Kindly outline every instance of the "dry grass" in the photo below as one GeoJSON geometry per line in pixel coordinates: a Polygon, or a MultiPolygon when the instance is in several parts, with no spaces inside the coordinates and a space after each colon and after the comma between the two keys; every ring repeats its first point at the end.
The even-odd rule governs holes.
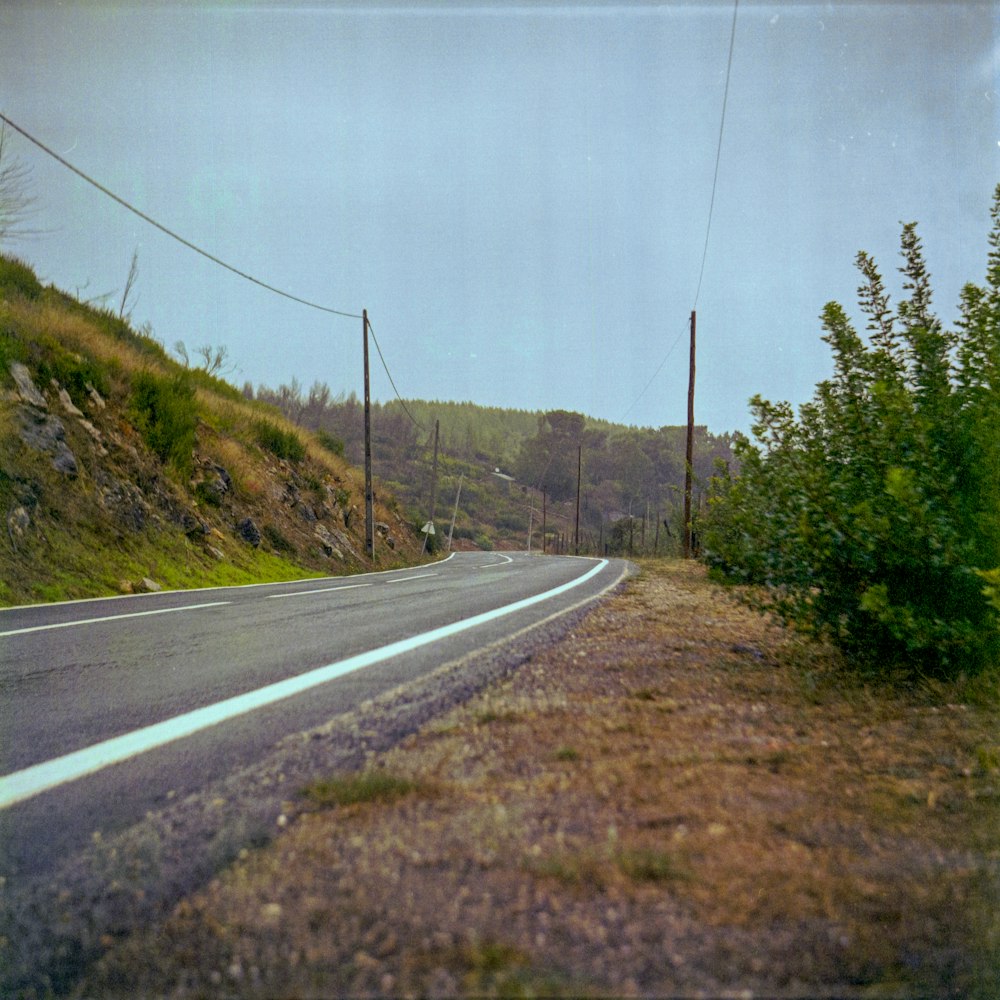
{"type": "Polygon", "coordinates": [[[625,995],[942,996],[1000,996],[1000,751],[994,710],[831,682],[833,654],[795,639],[708,584],[698,566],[649,565],[627,591],[595,608],[567,640],[522,667],[515,677],[370,763],[401,794],[322,809],[306,800],[291,807],[288,832],[179,905],[163,927],[114,947],[86,986],[94,994],[142,992],[171,996],[492,995],[625,995]]]}

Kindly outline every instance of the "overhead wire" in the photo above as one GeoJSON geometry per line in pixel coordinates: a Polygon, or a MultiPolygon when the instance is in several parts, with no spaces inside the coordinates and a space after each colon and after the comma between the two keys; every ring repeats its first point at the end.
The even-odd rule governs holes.
{"type": "Polygon", "coordinates": [[[738,8],[738,0],[734,0],[733,12],[723,100],[710,204],[700,271],[694,302],[692,309],[696,309],[700,293],[707,255],[716,194],[727,106],[735,39],[738,8]]]}
{"type": "Polygon", "coordinates": [[[427,429],[416,419],[407,407],[405,402],[399,392],[393,379],[385,360],[370,320],[367,323],[368,330],[371,335],[381,362],[398,401],[399,401],[404,411],[414,425],[419,429],[426,432],[427,429]]]}
{"type": "Polygon", "coordinates": [[[52,158],[104,194],[146,222],[176,241],[225,269],[273,293],[319,311],[348,318],[361,319],[361,315],[333,308],[299,297],[265,282],[233,266],[188,240],[151,217],[85,173],[24,129],[4,114],[0,112],[0,119],[52,158]]]}
{"type": "MultiPolygon", "coordinates": [[[[4,114],[0,112],[0,119],[48,155],[114,201],[173,239],[223,268],[273,293],[319,311],[353,319],[363,319],[363,315],[332,308],[294,295],[259,279],[229,264],[173,231],[121,197],[68,161],[4,114]]],[[[408,409],[397,388],[370,322],[367,327],[371,334],[383,367],[395,393],[408,417],[420,429],[425,430],[408,409]]]]}
{"type": "MultiPolygon", "coordinates": [[[[734,49],[739,0],[734,0],[721,115],[709,209],[702,256],[692,311],[697,308],[706,264],[719,172],[734,49]]],[[[655,380],[676,348],[685,331],[681,331],[673,342],[653,374],[622,416],[622,422],[634,408],[655,380]]]]}

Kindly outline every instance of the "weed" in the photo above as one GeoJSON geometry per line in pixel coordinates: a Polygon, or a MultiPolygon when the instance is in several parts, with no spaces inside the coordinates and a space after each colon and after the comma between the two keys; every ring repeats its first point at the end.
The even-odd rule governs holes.
{"type": "Polygon", "coordinates": [[[6,296],[16,294],[29,299],[37,299],[41,296],[43,289],[31,267],[16,257],[5,255],[0,255],[0,295],[6,296]]]}
{"type": "Polygon", "coordinates": [[[550,878],[570,887],[602,892],[607,888],[608,880],[607,859],[595,851],[585,849],[577,852],[561,851],[539,857],[529,857],[524,860],[524,867],[531,873],[539,877],[550,878]]]}
{"type": "Polygon", "coordinates": [[[276,552],[281,552],[290,555],[294,555],[297,551],[295,545],[283,535],[279,529],[269,523],[262,528],[262,534],[276,552]]]}
{"type": "Polygon", "coordinates": [[[417,791],[420,786],[412,780],[376,770],[372,770],[356,774],[337,776],[319,780],[306,788],[303,793],[311,802],[320,807],[343,806],[376,802],[391,802],[417,791]]]}
{"type": "Polygon", "coordinates": [[[558,749],[555,753],[555,759],[561,761],[572,762],[580,759],[580,754],[575,748],[564,746],[558,749]]]}
{"type": "Polygon", "coordinates": [[[258,443],[277,457],[296,463],[301,461],[306,457],[306,447],[294,431],[282,429],[272,422],[260,419],[254,426],[254,432],[258,443]]]}
{"type": "Polygon", "coordinates": [[[345,451],[345,445],[344,441],[325,430],[319,429],[315,435],[318,443],[329,452],[339,457],[344,457],[345,451]]]}
{"type": "Polygon", "coordinates": [[[169,464],[182,476],[190,476],[197,421],[194,386],[183,372],[172,377],[158,375],[148,370],[137,374],[133,381],[132,412],[137,426],[150,449],[163,461],[169,464]]]}
{"type": "Polygon", "coordinates": [[[624,849],[616,856],[615,861],[622,872],[635,881],[658,883],[689,880],[691,876],[690,870],[673,855],[664,851],[647,848],[624,849]]]}

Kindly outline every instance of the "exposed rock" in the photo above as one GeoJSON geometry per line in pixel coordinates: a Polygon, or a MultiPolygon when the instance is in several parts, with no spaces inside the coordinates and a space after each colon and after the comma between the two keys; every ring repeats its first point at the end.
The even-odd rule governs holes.
{"type": "Polygon", "coordinates": [[[78,474],[79,468],[75,455],[64,443],[54,456],[52,463],[53,467],[58,471],[70,477],[74,477],[78,474]]]}
{"type": "Polygon", "coordinates": [[[383,537],[388,536],[390,530],[390,526],[384,522],[376,522],[375,527],[376,532],[383,537]]]}
{"type": "Polygon", "coordinates": [[[207,552],[220,562],[225,560],[225,555],[217,548],[207,544],[206,549],[207,552]]]}
{"type": "Polygon", "coordinates": [[[106,403],[94,386],[87,382],[85,386],[91,403],[97,410],[104,410],[106,407],[106,403]]]}
{"type": "Polygon", "coordinates": [[[334,537],[328,528],[321,524],[317,524],[313,532],[321,544],[325,554],[329,557],[336,558],[343,561],[343,554],[336,545],[334,537]]]}
{"type": "Polygon", "coordinates": [[[251,545],[256,548],[260,545],[261,537],[260,532],[252,518],[248,517],[239,522],[237,526],[238,536],[251,545]]]}
{"type": "Polygon", "coordinates": [[[181,526],[187,536],[193,539],[206,536],[210,529],[207,523],[186,511],[181,518],[181,526]]]}
{"type": "Polygon", "coordinates": [[[7,527],[12,546],[17,552],[18,542],[22,540],[31,524],[31,516],[25,507],[18,505],[10,510],[7,517],[7,527]]]}
{"type": "Polygon", "coordinates": [[[299,503],[296,507],[296,509],[302,518],[309,523],[315,523],[318,519],[316,512],[312,507],[304,503],[299,503]]]}
{"type": "Polygon", "coordinates": [[[53,467],[66,475],[75,476],[78,471],[78,463],[73,453],[65,443],[65,427],[59,418],[42,411],[38,406],[17,406],[15,410],[21,426],[19,436],[26,445],[34,450],[53,455],[53,467]]]}
{"type": "Polygon", "coordinates": [[[75,405],[66,389],[59,385],[56,379],[52,378],[51,382],[57,393],[61,406],[65,412],[75,417],[84,417],[82,411],[75,405]]]}
{"type": "Polygon", "coordinates": [[[195,490],[197,495],[207,503],[217,507],[221,505],[225,496],[232,490],[232,481],[225,469],[213,465],[211,472],[195,486],[195,490]]]}
{"type": "Polygon", "coordinates": [[[11,362],[10,367],[10,372],[16,383],[20,397],[26,403],[37,408],[47,410],[48,404],[45,398],[36,387],[26,366],[19,362],[11,362]]]}
{"type": "Polygon", "coordinates": [[[149,506],[141,490],[131,483],[120,481],[108,474],[101,474],[100,479],[102,488],[99,497],[101,504],[114,518],[116,522],[136,532],[141,531],[146,525],[150,510],[149,506]]]}
{"type": "MultiPolygon", "coordinates": [[[[350,538],[343,532],[336,528],[327,528],[326,526],[318,524],[314,530],[318,537],[325,538],[328,544],[334,545],[337,549],[344,550],[355,560],[361,561],[361,557],[358,552],[354,548],[350,538]]],[[[344,558],[341,554],[340,558],[344,558]]]]}
{"type": "Polygon", "coordinates": [[[160,584],[148,577],[144,577],[139,583],[136,588],[137,592],[144,593],[153,593],[161,591],[162,587],[160,584]]]}

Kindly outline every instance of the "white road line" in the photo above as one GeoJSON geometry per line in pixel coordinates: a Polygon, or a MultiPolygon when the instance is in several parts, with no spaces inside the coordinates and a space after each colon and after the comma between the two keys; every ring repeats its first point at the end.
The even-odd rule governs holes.
{"type": "Polygon", "coordinates": [[[0,810],[43,792],[225,721],[306,691],[347,674],[514,613],[564,593],[586,582],[608,565],[607,560],[602,560],[580,577],[535,596],[351,657],[143,728],[13,773],[0,778],[0,810]]]}
{"type": "Polygon", "coordinates": [[[363,588],[373,586],[369,583],[363,584],[355,584],[332,587],[313,589],[314,590],[298,591],[289,593],[268,595],[265,599],[278,599],[312,595],[344,590],[363,588]]]}
{"type": "Polygon", "coordinates": [[[393,584],[412,581],[413,580],[437,576],[439,574],[433,573],[426,573],[412,576],[404,577],[397,579],[387,580],[385,584],[393,584]]]}
{"type": "Polygon", "coordinates": [[[0,632],[0,637],[6,637],[54,629],[66,628],[131,618],[203,609],[231,604],[228,600],[183,606],[128,613],[123,614],[53,623],[0,632]]]}
{"type": "Polygon", "coordinates": [[[513,561],[512,557],[501,554],[503,553],[498,553],[505,562],[496,563],[482,564],[476,567],[478,569],[486,569],[506,566],[512,563],[513,561]]]}

